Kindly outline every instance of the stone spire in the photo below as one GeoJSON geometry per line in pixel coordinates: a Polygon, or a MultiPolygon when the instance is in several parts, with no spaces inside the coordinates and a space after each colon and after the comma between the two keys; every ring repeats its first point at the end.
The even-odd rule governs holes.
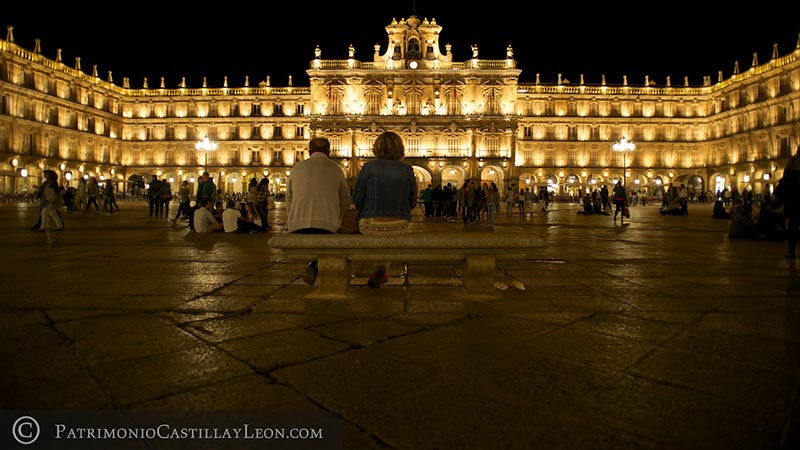
{"type": "Polygon", "coordinates": [[[7,35],[6,40],[10,42],[14,42],[13,30],[13,26],[7,26],[7,35]]]}

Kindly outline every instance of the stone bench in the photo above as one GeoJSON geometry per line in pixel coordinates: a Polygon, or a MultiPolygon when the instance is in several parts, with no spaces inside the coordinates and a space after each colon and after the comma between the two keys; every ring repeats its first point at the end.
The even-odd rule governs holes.
{"type": "Polygon", "coordinates": [[[280,234],[270,237],[268,246],[289,261],[305,261],[318,260],[318,290],[312,293],[313,297],[330,298],[345,297],[351,280],[351,262],[432,262],[463,263],[463,289],[468,296],[496,296],[494,281],[496,259],[520,260],[530,256],[542,243],[535,242],[534,235],[512,235],[488,233],[449,232],[445,233],[409,233],[404,235],[385,237],[338,234],[280,234]]]}

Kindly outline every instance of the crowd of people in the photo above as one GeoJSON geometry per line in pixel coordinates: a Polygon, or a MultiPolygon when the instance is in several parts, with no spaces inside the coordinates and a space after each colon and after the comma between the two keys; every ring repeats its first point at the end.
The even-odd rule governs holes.
{"type": "Polygon", "coordinates": [[[739,194],[734,187],[729,196],[719,192],[711,217],[730,219],[729,237],[772,240],[787,242],[786,258],[795,258],[798,238],[800,234],[800,146],[798,146],[796,154],[789,158],[784,168],[783,174],[772,195],[768,191],[756,196],[747,188],[739,194]]]}
{"type": "MultiPolygon", "coordinates": [[[[326,138],[312,138],[309,143],[309,158],[296,164],[288,181],[286,195],[288,233],[339,233],[345,211],[356,208],[359,232],[366,235],[390,235],[407,232],[417,201],[422,204],[425,218],[462,219],[464,226],[484,224],[491,228],[504,200],[508,216],[514,213],[514,207],[522,215],[528,214],[536,203],[545,213],[553,197],[545,187],[537,193],[529,188],[509,188],[503,197],[494,182],[477,182],[468,178],[460,188],[449,183],[417,191],[416,178],[410,165],[402,162],[405,152],[401,137],[394,132],[385,132],[377,138],[373,147],[375,158],[364,165],[352,191],[338,164],[329,159],[330,143],[326,138]]],[[[168,219],[174,223],[185,219],[191,232],[257,233],[269,231],[268,211],[274,208],[274,198],[267,178],[250,180],[247,193],[229,194],[225,199],[208,173],[204,172],[198,180],[196,194],[191,194],[187,180],[182,182],[177,195],[178,205],[174,217],[170,218],[169,205],[175,198],[170,183],[153,175],[146,191],[150,217],[168,219]]],[[[735,187],[717,192],[712,217],[731,219],[729,236],[733,238],[755,238],[788,241],[787,257],[795,257],[800,224],[800,145],[789,159],[773,195],[768,191],[757,195],[748,189],[739,192],[735,187]]],[[[60,186],[55,170],[44,170],[43,182],[34,195],[39,203],[39,216],[31,229],[37,231],[62,231],[66,228],[60,210],[114,214],[120,212],[114,180],[99,181],[91,176],[80,177],[77,188],[60,186]]],[[[582,210],[579,214],[610,214],[612,202],[614,222],[628,218],[629,194],[620,179],[610,192],[605,185],[581,197],[582,210]]],[[[665,215],[687,215],[690,201],[693,197],[685,185],[675,186],[670,183],[664,190],[660,214],[665,215]]],[[[381,264],[370,279],[370,286],[377,287],[386,280],[387,263],[381,264]]],[[[313,285],[316,275],[316,261],[308,264],[304,280],[313,285]]]]}

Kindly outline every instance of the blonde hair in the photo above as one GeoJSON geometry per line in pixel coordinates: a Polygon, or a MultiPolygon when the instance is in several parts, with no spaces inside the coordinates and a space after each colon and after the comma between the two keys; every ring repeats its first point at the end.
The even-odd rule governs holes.
{"type": "Polygon", "coordinates": [[[404,145],[401,137],[397,134],[390,131],[386,131],[377,137],[374,143],[373,150],[374,155],[379,159],[400,160],[404,158],[404,145]]]}

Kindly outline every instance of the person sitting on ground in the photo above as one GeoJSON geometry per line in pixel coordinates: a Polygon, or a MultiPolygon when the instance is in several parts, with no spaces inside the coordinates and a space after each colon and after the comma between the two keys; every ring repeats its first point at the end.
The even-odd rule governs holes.
{"type": "Polygon", "coordinates": [[[242,217],[240,211],[236,207],[236,202],[233,200],[228,200],[226,209],[222,212],[222,220],[224,231],[227,233],[239,233],[242,231],[239,231],[241,227],[240,223],[242,217]]]}
{"type": "Polygon", "coordinates": [[[739,212],[732,219],[729,226],[729,238],[751,238],[755,237],[756,225],[752,217],[752,208],[749,204],[743,206],[739,212]]]}
{"type": "Polygon", "coordinates": [[[266,232],[267,228],[264,222],[264,218],[259,207],[255,204],[248,201],[245,205],[245,214],[243,226],[246,232],[254,233],[259,232],[266,232]]]}
{"type": "Polygon", "coordinates": [[[582,203],[583,209],[582,211],[578,211],[578,214],[589,215],[593,214],[594,210],[590,194],[586,193],[582,199],[581,201],[582,203]]]}
{"type": "Polygon", "coordinates": [[[753,215],[755,218],[755,227],[754,234],[756,238],[760,239],[780,241],[784,241],[787,235],[787,231],[785,225],[785,218],[781,207],[777,207],[763,205],[754,207],[753,215]]]}
{"type": "Polygon", "coordinates": [[[678,198],[671,198],[668,206],[659,210],[661,215],[687,215],[686,205],[681,203],[678,198]]]}
{"type": "Polygon", "coordinates": [[[725,209],[722,199],[717,199],[713,207],[712,218],[730,219],[733,216],[725,209]]]}
{"type": "Polygon", "coordinates": [[[194,213],[194,230],[198,233],[204,233],[219,232],[223,231],[223,224],[215,219],[211,211],[211,202],[209,199],[203,198],[200,204],[200,208],[196,209],[194,213]]]}
{"type": "Polygon", "coordinates": [[[222,201],[218,201],[214,202],[214,207],[212,210],[212,214],[217,221],[221,223],[222,223],[223,219],[222,220],[222,215],[225,210],[225,207],[222,201]]]}

